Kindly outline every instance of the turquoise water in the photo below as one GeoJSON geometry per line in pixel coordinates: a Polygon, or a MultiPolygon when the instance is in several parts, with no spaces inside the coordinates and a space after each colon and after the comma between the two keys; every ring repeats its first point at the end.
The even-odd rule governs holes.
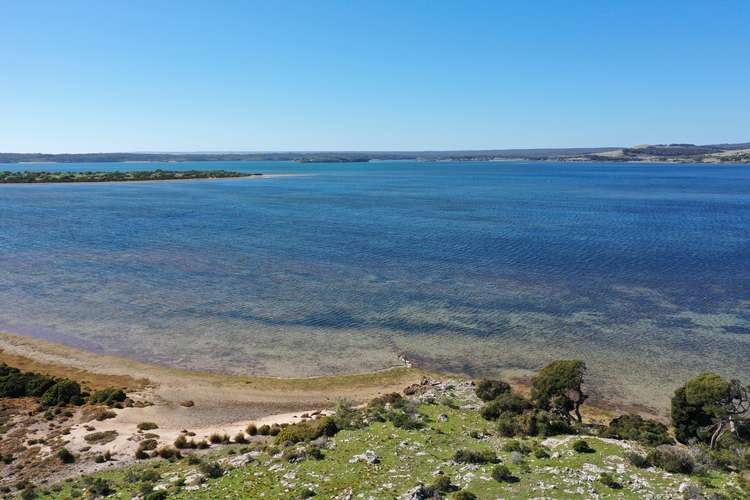
{"type": "MultiPolygon", "coordinates": [[[[750,168],[741,166],[530,163],[437,163],[391,162],[362,164],[214,163],[210,167],[274,173],[305,173],[295,177],[152,183],[64,185],[0,185],[0,330],[29,334],[89,349],[187,368],[235,373],[304,376],[371,370],[399,364],[400,354],[424,367],[470,374],[524,375],[555,358],[578,357],[588,361],[593,390],[614,394],[624,401],[660,407],[672,388],[691,373],[709,369],[748,380],[750,361],[750,168]]],[[[34,169],[72,170],[210,168],[203,164],[129,164],[33,165],[34,169]]],[[[30,165],[0,165],[0,169],[28,169],[30,165]]]]}

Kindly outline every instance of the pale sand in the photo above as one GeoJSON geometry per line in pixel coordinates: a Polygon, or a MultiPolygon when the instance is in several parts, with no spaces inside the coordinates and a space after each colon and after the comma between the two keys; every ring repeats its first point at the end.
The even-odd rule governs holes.
{"type": "MultiPolygon", "coordinates": [[[[104,445],[91,447],[92,452],[110,450],[120,462],[132,460],[138,442],[127,439],[134,435],[139,422],[154,422],[160,427],[152,432],[160,435],[160,444],[171,444],[182,430],[196,432],[195,440],[203,439],[216,432],[233,437],[252,421],[257,425],[300,421],[300,415],[318,410],[330,410],[340,397],[360,403],[384,393],[397,392],[431,374],[418,369],[405,367],[373,373],[343,376],[296,379],[232,376],[167,368],[112,356],[101,355],[37,339],[0,332],[0,360],[23,369],[73,378],[83,382],[84,386],[93,389],[111,386],[128,388],[128,393],[135,401],[151,401],[152,407],[116,409],[116,418],[87,422],[98,431],[116,430],[119,434],[116,440],[104,445]],[[191,407],[184,407],[179,403],[190,400],[195,404],[191,407]]],[[[71,429],[69,448],[75,453],[88,444],[82,438],[89,432],[82,421],[71,429]]]]}

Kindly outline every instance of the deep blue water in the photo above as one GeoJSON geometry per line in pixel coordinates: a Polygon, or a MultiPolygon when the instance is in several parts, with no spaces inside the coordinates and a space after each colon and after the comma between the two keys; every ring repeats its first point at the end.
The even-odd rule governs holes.
{"type": "MultiPolygon", "coordinates": [[[[303,173],[312,175],[261,179],[72,185],[0,185],[0,329],[36,335],[91,349],[189,368],[280,375],[308,375],[368,370],[396,364],[401,353],[427,367],[473,374],[523,375],[552,359],[576,356],[588,361],[595,388],[613,392],[625,400],[658,406],[674,385],[693,372],[709,369],[748,379],[750,364],[750,168],[744,166],[527,163],[437,163],[391,162],[362,164],[214,163],[210,167],[275,173],[303,173]]],[[[210,168],[205,164],[0,165],[0,169],[96,170],[210,168]]]]}

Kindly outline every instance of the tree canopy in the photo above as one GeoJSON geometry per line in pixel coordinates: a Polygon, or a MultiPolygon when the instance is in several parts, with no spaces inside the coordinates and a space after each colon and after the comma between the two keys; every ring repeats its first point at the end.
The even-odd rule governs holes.
{"type": "Polygon", "coordinates": [[[532,398],[536,403],[538,407],[558,413],[570,421],[570,413],[574,412],[576,420],[580,423],[582,419],[580,413],[580,407],[588,397],[582,390],[586,366],[582,360],[559,360],[551,363],[544,367],[532,380],[532,398]]]}

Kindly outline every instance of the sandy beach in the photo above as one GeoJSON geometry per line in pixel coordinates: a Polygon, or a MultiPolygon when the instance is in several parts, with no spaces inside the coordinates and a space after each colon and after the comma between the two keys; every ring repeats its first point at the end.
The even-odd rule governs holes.
{"type": "MultiPolygon", "coordinates": [[[[300,420],[302,414],[330,410],[338,398],[345,398],[359,404],[383,393],[400,391],[408,385],[417,383],[429,373],[418,369],[405,367],[365,374],[297,379],[233,376],[168,368],[117,357],[101,355],[45,341],[8,333],[0,333],[0,361],[25,370],[74,379],[90,390],[112,387],[124,388],[137,406],[114,410],[117,416],[103,421],[94,421],[79,414],[67,437],[71,451],[112,452],[120,463],[131,461],[138,442],[132,438],[137,432],[137,425],[142,422],[154,422],[158,427],[159,443],[169,445],[185,430],[195,433],[195,440],[207,439],[213,432],[233,436],[253,421],[256,425],[291,423],[300,420]],[[92,445],[83,438],[94,431],[116,431],[116,438],[100,445],[92,445]]],[[[46,431],[39,429],[40,437],[46,431]]]]}

